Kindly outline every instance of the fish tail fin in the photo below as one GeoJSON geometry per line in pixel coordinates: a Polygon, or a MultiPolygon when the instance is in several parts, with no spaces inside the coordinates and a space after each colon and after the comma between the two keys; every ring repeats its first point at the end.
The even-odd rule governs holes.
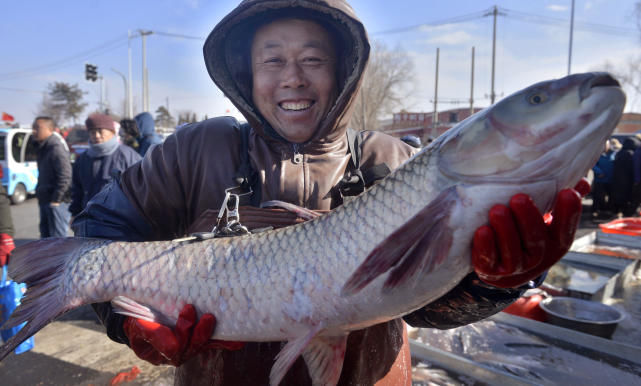
{"type": "Polygon", "coordinates": [[[10,277],[15,281],[27,284],[27,290],[21,300],[21,304],[15,309],[8,320],[0,327],[4,329],[17,326],[25,322],[27,323],[11,338],[0,347],[0,360],[4,358],[21,343],[39,331],[46,325],[65,312],[80,305],[80,301],[71,301],[64,296],[61,285],[65,264],[74,251],[82,245],[86,240],[71,238],[50,238],[36,241],[16,248],[12,254],[9,271],[10,277]]]}

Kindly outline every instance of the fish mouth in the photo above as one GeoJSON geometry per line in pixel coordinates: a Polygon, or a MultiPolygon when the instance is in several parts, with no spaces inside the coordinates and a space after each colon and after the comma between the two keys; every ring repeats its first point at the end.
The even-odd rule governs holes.
{"type": "Polygon", "coordinates": [[[599,87],[615,87],[620,88],[621,86],[619,82],[608,73],[595,73],[593,76],[585,80],[581,85],[579,91],[579,96],[581,101],[582,101],[589,97],[591,93],[592,89],[599,87]]]}

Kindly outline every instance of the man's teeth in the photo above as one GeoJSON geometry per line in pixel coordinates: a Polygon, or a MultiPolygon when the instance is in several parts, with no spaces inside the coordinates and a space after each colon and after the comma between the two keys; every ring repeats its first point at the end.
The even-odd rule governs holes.
{"type": "Polygon", "coordinates": [[[294,103],[290,102],[283,102],[281,105],[282,108],[286,110],[295,110],[293,111],[303,110],[308,108],[312,105],[311,104],[310,102],[298,102],[294,103]]]}

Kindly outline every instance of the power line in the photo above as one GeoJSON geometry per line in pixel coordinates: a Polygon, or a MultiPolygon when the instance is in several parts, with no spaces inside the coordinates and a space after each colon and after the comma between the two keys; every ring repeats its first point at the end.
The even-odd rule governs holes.
{"type": "Polygon", "coordinates": [[[204,37],[200,37],[187,35],[172,33],[158,31],[152,30],[153,34],[155,34],[164,36],[181,38],[186,39],[196,40],[200,40],[201,41],[206,39],[204,37]]]}
{"type": "MultiPolygon", "coordinates": [[[[540,15],[517,11],[504,8],[499,9],[504,12],[506,17],[510,17],[522,21],[537,24],[555,26],[568,26],[569,20],[561,18],[540,15]]],[[[623,27],[614,26],[596,23],[575,21],[574,26],[575,28],[591,32],[604,34],[624,36],[629,36],[638,32],[636,29],[623,27]]]]}
{"type": "Polygon", "coordinates": [[[65,58],[49,63],[23,70],[8,73],[0,74],[0,81],[12,80],[26,77],[35,76],[45,71],[49,71],[62,68],[79,62],[114,50],[126,44],[127,44],[127,38],[119,37],[119,38],[108,41],[100,45],[65,58]]]}
{"type": "Polygon", "coordinates": [[[476,19],[482,18],[487,11],[487,10],[472,13],[431,22],[428,22],[410,26],[397,28],[375,32],[370,35],[378,35],[391,34],[405,32],[422,28],[427,27],[432,27],[450,24],[454,24],[461,23],[476,19]]]}
{"type": "Polygon", "coordinates": [[[42,94],[44,92],[40,91],[26,89],[16,88],[3,87],[0,87],[0,90],[12,91],[15,92],[34,93],[42,94]]]}

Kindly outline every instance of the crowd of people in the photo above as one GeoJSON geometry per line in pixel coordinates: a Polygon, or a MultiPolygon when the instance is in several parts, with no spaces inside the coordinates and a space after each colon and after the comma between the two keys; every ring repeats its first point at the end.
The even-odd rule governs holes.
{"type": "Polygon", "coordinates": [[[33,137],[38,143],[38,182],[36,190],[40,215],[39,229],[41,237],[67,237],[71,222],[85,207],[90,199],[112,180],[118,179],[123,171],[140,160],[151,147],[162,142],[162,138],[156,133],[153,117],[147,111],[139,114],[133,119],[126,119],[116,122],[110,115],[99,113],[90,114],[84,123],[89,136],[89,148],[78,156],[72,166],[69,154],[69,149],[62,136],[58,134],[55,122],[51,117],[40,116],[35,119],[32,126],[33,137]]]}
{"type": "Polygon", "coordinates": [[[603,152],[592,170],[593,174],[592,191],[592,217],[596,220],[610,219],[617,216],[630,217],[639,215],[639,206],[641,202],[641,134],[625,136],[622,143],[612,136],[606,143],[603,152]]]}

